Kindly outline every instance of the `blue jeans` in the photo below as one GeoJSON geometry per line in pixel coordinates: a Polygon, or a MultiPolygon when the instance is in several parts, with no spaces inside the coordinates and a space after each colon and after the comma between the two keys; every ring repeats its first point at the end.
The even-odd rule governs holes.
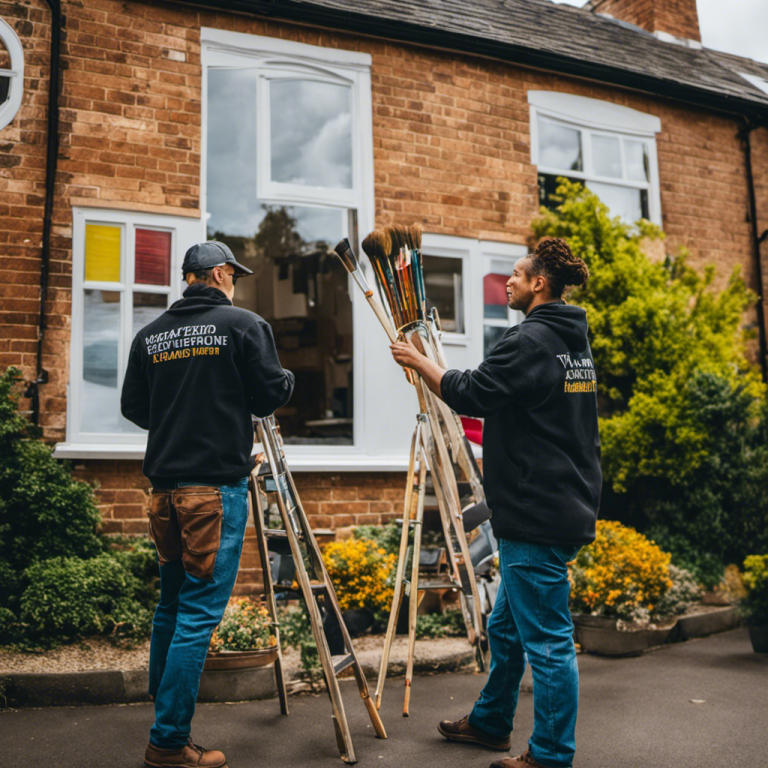
{"type": "Polygon", "coordinates": [[[150,741],[154,746],[167,749],[180,748],[187,744],[202,671],[211,635],[221,620],[237,576],[248,512],[247,496],[248,492],[247,477],[233,484],[216,487],[204,487],[192,482],[176,483],[177,490],[153,491],[149,514],[151,533],[158,549],[161,595],[154,616],[150,650],[149,691],[155,702],[155,722],[150,732],[150,741]]]}
{"type": "Polygon", "coordinates": [[[566,563],[574,559],[580,548],[576,546],[549,546],[501,539],[499,553],[501,583],[487,627],[491,654],[489,677],[469,717],[470,725],[498,738],[506,738],[512,730],[526,656],[532,668],[534,695],[534,726],[529,748],[534,760],[552,768],[570,768],[575,752],[575,731],[578,703],[578,672],[573,636],[573,625],[569,609],[569,585],[566,563]]]}

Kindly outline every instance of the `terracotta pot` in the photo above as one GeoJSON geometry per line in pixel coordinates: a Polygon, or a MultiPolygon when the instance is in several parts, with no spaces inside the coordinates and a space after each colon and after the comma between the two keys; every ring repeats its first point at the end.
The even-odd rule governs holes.
{"type": "Polygon", "coordinates": [[[628,626],[624,623],[625,628],[619,629],[615,618],[598,617],[585,614],[573,614],[576,640],[584,652],[610,656],[630,656],[639,655],[650,648],[662,645],[666,642],[676,622],[671,621],[668,625],[654,628],[628,626]]]}
{"type": "Polygon", "coordinates": [[[276,646],[265,649],[242,651],[232,651],[208,652],[204,666],[204,670],[228,670],[260,667],[273,663],[277,658],[278,652],[276,646]]]}
{"type": "Polygon", "coordinates": [[[755,625],[749,624],[748,629],[750,638],[754,652],[768,654],[768,625],[755,625]]]}

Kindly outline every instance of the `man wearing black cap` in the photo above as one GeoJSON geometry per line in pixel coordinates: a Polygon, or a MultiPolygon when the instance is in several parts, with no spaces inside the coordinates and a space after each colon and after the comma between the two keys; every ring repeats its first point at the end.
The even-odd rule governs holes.
{"type": "Polygon", "coordinates": [[[253,430],[251,415],[267,416],[291,398],[294,376],[280,366],[270,326],[257,314],[232,306],[236,279],[253,273],[238,263],[225,243],[209,242],[193,245],[185,255],[182,271],[188,286],[181,299],[136,335],[131,349],[121,397],[121,410],[124,416],[149,432],[143,470],[152,483],[149,513],[150,533],[157,549],[162,594],[155,613],[150,650],[149,690],[155,702],[155,721],[145,755],[146,767],[224,768],[227,762],[222,752],[200,748],[190,740],[190,726],[210,637],[222,617],[237,575],[247,514],[247,477],[252,467],[253,430]]]}

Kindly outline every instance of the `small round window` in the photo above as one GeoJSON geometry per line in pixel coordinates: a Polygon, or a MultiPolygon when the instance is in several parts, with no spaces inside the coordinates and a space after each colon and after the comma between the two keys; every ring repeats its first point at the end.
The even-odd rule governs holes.
{"type": "Polygon", "coordinates": [[[4,20],[0,19],[0,130],[10,123],[16,114],[21,104],[23,87],[24,73],[23,48],[19,39],[15,32],[4,20]]]}

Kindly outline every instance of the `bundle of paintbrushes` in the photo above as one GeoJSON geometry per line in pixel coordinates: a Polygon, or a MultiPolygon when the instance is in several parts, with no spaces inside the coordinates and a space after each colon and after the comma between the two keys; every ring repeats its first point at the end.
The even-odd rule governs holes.
{"type": "Polygon", "coordinates": [[[426,321],[426,300],[424,284],[422,255],[420,250],[422,230],[420,225],[416,224],[411,226],[395,225],[371,232],[362,242],[363,249],[370,259],[382,293],[389,307],[395,325],[397,329],[419,320],[426,321]]]}

